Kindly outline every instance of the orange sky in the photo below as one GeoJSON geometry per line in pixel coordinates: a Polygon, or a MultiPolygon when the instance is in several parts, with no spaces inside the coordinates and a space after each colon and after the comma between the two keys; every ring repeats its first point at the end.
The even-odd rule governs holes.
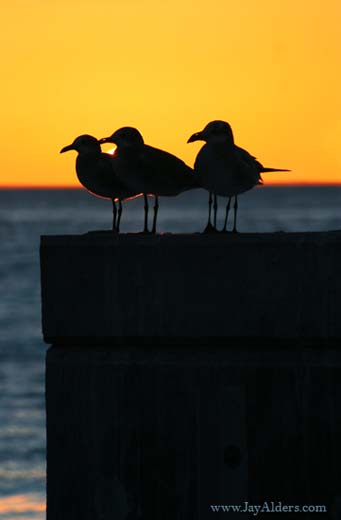
{"type": "Polygon", "coordinates": [[[146,142],[174,153],[192,165],[201,143],[186,145],[186,139],[212,119],[225,119],[232,125],[237,143],[255,155],[266,165],[294,169],[291,174],[269,173],[264,175],[265,182],[341,182],[341,155],[338,148],[341,138],[341,40],[340,36],[341,4],[339,0],[209,0],[58,0],[58,2],[12,0],[2,5],[0,38],[1,44],[1,137],[0,142],[1,186],[40,185],[79,185],[74,170],[75,153],[59,155],[60,147],[69,144],[78,134],[87,133],[101,137],[124,125],[137,126],[143,134],[146,142]]]}

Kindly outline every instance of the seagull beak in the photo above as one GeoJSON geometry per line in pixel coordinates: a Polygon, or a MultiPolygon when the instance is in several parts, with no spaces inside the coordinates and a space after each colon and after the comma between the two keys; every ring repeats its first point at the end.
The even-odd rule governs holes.
{"type": "Polygon", "coordinates": [[[60,150],[60,153],[64,153],[71,150],[74,150],[72,143],[71,145],[66,146],[60,150]]]}
{"type": "Polygon", "coordinates": [[[198,132],[194,134],[188,139],[187,143],[190,143],[195,141],[202,140],[202,137],[201,132],[198,132]]]}
{"type": "Polygon", "coordinates": [[[112,141],[111,141],[111,137],[106,137],[99,139],[98,142],[100,144],[102,144],[110,142],[114,142],[112,141]]]}

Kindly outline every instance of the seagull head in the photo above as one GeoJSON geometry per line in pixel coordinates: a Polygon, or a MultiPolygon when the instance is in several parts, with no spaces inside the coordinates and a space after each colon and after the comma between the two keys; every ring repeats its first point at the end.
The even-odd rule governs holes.
{"type": "Polygon", "coordinates": [[[231,127],[227,122],[216,120],[211,122],[207,124],[203,130],[194,134],[188,139],[187,144],[199,140],[214,144],[225,143],[234,143],[233,133],[231,127]]]}
{"type": "Polygon", "coordinates": [[[107,143],[111,143],[115,144],[119,148],[128,149],[134,147],[140,146],[144,144],[143,138],[140,132],[136,128],[130,127],[124,127],[117,130],[109,137],[103,138],[99,140],[99,144],[107,143]]]}
{"type": "Polygon", "coordinates": [[[60,150],[60,153],[64,153],[71,150],[76,150],[79,154],[96,153],[101,152],[99,141],[94,137],[90,135],[86,134],[79,136],[74,140],[72,144],[66,146],[60,150]]]}

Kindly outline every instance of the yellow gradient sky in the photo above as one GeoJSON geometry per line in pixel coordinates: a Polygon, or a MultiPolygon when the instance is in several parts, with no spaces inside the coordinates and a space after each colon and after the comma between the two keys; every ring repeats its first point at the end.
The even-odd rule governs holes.
{"type": "Polygon", "coordinates": [[[294,169],[290,174],[264,174],[265,182],[341,182],[341,154],[339,150],[341,139],[341,0],[96,0],[13,0],[1,3],[1,69],[0,186],[79,185],[74,170],[75,152],[59,155],[60,147],[69,144],[78,134],[87,133],[101,137],[124,125],[137,126],[148,143],[170,151],[192,165],[201,143],[186,144],[187,137],[213,119],[228,120],[232,126],[237,144],[247,149],[266,165],[294,169]]]}

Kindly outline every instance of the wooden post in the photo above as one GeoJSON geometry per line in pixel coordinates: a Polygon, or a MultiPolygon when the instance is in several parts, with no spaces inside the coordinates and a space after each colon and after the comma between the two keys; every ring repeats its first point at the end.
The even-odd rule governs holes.
{"type": "MultiPolygon", "coordinates": [[[[325,518],[337,518],[341,484],[339,477],[341,418],[340,404],[341,356],[338,348],[341,336],[341,232],[328,233],[221,236],[117,236],[107,233],[78,236],[41,237],[43,331],[45,340],[52,345],[47,354],[46,400],[47,408],[47,496],[48,520],[100,519],[107,520],[211,519],[216,514],[211,506],[240,505],[242,509],[267,502],[269,507],[325,505],[325,518]]],[[[228,518],[248,518],[247,514],[229,512],[228,518]]],[[[304,518],[316,518],[316,513],[306,513],[304,518]]]]}

